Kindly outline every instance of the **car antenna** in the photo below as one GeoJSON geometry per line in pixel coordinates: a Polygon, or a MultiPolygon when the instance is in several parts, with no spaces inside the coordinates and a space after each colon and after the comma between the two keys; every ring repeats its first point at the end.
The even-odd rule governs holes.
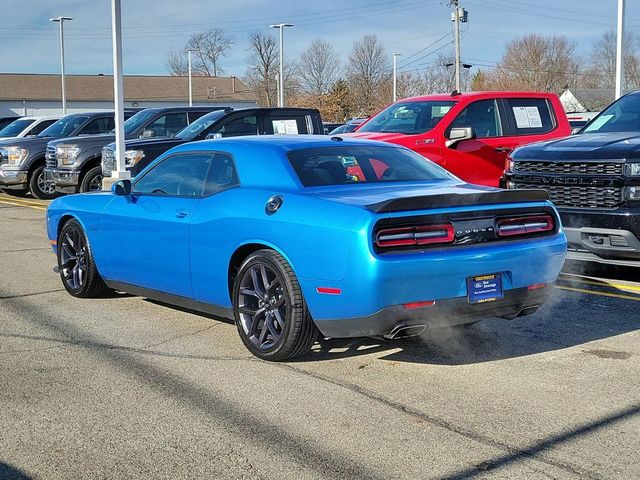
{"type": "Polygon", "coordinates": [[[331,142],[332,141],[340,142],[344,140],[342,137],[336,136],[332,136],[331,138],[331,142]]]}
{"type": "Polygon", "coordinates": [[[456,90],[453,90],[452,94],[451,92],[451,97],[457,96],[462,94],[456,90]]]}

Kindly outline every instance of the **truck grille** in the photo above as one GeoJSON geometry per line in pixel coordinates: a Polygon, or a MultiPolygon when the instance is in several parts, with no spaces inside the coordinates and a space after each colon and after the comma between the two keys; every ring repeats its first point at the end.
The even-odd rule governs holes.
{"type": "Polygon", "coordinates": [[[538,188],[543,188],[548,191],[550,199],[557,207],[566,207],[590,209],[615,209],[623,203],[623,193],[622,188],[618,187],[564,186],[559,186],[555,185],[542,187],[537,184],[517,183],[512,187],[517,189],[538,188]]]}
{"type": "Polygon", "coordinates": [[[57,168],[56,147],[47,145],[46,150],[45,156],[46,162],[46,167],[49,168],[57,168]]]}
{"type": "Polygon", "coordinates": [[[107,148],[103,148],[102,153],[102,171],[104,176],[111,176],[113,171],[115,168],[115,155],[113,150],[107,148]]]}
{"type": "Polygon", "coordinates": [[[571,163],[549,162],[518,161],[513,163],[514,172],[519,173],[561,174],[603,175],[615,176],[619,176],[623,175],[624,164],[620,163],[571,163]]]}

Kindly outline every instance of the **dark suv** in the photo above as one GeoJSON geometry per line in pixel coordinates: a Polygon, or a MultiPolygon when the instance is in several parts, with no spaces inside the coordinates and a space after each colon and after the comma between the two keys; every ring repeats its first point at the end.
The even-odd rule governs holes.
{"type": "MultiPolygon", "coordinates": [[[[213,112],[203,116],[177,134],[174,138],[164,139],[149,139],[126,141],[125,161],[126,167],[134,176],[161,154],[173,147],[187,142],[215,138],[248,135],[283,134],[323,134],[323,127],[319,111],[315,109],[293,108],[251,108],[235,110],[227,107],[227,109],[213,112]]],[[[102,154],[102,168],[104,176],[110,176],[115,167],[115,142],[104,147],[102,154]]]]}
{"type": "MultiPolygon", "coordinates": [[[[87,192],[101,189],[103,175],[101,166],[102,148],[115,140],[115,135],[111,132],[107,134],[87,137],[83,136],[66,138],[49,142],[47,146],[47,166],[45,170],[45,178],[52,181],[57,192],[68,193],[87,192]]],[[[225,107],[181,107],[151,108],[143,110],[128,119],[124,124],[125,139],[172,137],[195,120],[208,113],[225,107]]]]}
{"type": "Polygon", "coordinates": [[[640,92],[632,92],[620,98],[587,124],[578,134],[561,139],[531,144],[515,150],[508,161],[504,181],[506,188],[545,188],[559,210],[568,242],[568,259],[609,264],[640,267],[640,92]]]}
{"type": "MultiPolygon", "coordinates": [[[[21,138],[13,138],[0,141],[0,188],[10,193],[25,193],[28,189],[34,197],[41,199],[49,199],[55,197],[56,193],[52,183],[44,178],[46,145],[51,139],[75,136],[95,135],[108,132],[114,128],[114,112],[91,112],[67,115],[48,127],[35,137],[21,138]]],[[[136,112],[130,111],[125,111],[126,119],[136,112]]]]}

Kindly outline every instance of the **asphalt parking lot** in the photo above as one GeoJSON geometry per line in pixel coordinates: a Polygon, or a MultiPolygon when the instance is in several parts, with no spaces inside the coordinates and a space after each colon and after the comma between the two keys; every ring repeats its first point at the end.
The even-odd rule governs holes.
{"type": "Polygon", "coordinates": [[[0,425],[0,478],[334,478],[371,478],[640,479],[640,283],[633,282],[635,271],[581,271],[574,265],[561,278],[548,304],[535,315],[510,321],[492,319],[470,327],[433,331],[421,338],[386,342],[370,339],[321,341],[307,358],[287,364],[268,364],[249,356],[231,323],[124,294],[98,300],[79,300],[66,294],[53,268],[55,261],[46,241],[43,216],[46,202],[0,195],[0,425]]]}

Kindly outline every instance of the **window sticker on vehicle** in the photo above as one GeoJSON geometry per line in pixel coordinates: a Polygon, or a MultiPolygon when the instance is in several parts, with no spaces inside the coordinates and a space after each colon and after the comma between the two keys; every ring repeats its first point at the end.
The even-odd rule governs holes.
{"type": "Polygon", "coordinates": [[[608,115],[602,115],[592,122],[586,130],[587,131],[596,131],[598,130],[612,118],[615,115],[612,114],[608,115]]]}
{"type": "Polygon", "coordinates": [[[274,134],[282,134],[280,135],[289,134],[298,134],[297,121],[294,119],[289,119],[285,120],[272,120],[273,130],[274,134]]]}
{"type": "Polygon", "coordinates": [[[517,128],[542,128],[542,122],[540,114],[538,107],[532,106],[527,107],[512,107],[513,112],[515,117],[517,128]]]}

